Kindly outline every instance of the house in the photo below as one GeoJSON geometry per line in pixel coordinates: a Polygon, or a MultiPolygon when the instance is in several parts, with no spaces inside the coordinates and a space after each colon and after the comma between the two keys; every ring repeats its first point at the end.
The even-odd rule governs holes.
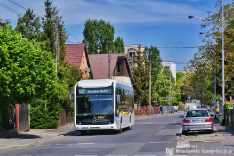
{"type": "Polygon", "coordinates": [[[143,45],[138,44],[134,44],[132,45],[124,45],[125,50],[125,54],[128,56],[129,62],[131,68],[133,67],[137,67],[137,64],[134,62],[133,61],[134,56],[138,53],[135,52],[141,50],[139,51],[143,52],[145,48],[143,47],[141,46],[143,45]]]}
{"type": "MultiPolygon", "coordinates": [[[[142,45],[138,44],[133,44],[131,45],[124,45],[125,50],[125,54],[128,56],[129,62],[131,68],[137,67],[137,65],[134,61],[133,63],[133,58],[137,53],[135,52],[141,50],[139,51],[144,52],[145,48],[142,45]]],[[[176,64],[173,62],[162,62],[163,67],[167,69],[171,70],[172,74],[176,81],[176,64]]]]}
{"type": "Polygon", "coordinates": [[[77,68],[79,70],[83,71],[83,78],[88,78],[90,75],[89,71],[90,69],[90,65],[88,57],[87,49],[85,44],[65,44],[66,50],[65,48],[66,54],[65,61],[63,62],[68,62],[70,64],[74,64],[77,68]]]}
{"type": "Polygon", "coordinates": [[[176,82],[176,64],[173,62],[162,62],[163,67],[166,69],[170,70],[172,74],[175,79],[176,82]]]}
{"type": "Polygon", "coordinates": [[[108,73],[110,72],[110,78],[111,79],[116,79],[133,85],[134,81],[134,79],[131,70],[126,54],[111,54],[110,57],[110,71],[109,70],[109,65],[108,61],[109,55],[107,54],[90,54],[88,55],[89,59],[91,68],[91,71],[93,75],[93,79],[108,79],[109,77],[108,73]]]}

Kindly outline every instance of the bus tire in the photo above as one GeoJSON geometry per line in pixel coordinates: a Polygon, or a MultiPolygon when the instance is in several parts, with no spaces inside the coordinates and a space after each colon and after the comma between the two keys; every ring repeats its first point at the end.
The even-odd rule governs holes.
{"type": "Polygon", "coordinates": [[[120,126],[119,133],[122,133],[122,117],[121,119],[120,126]]]}
{"type": "Polygon", "coordinates": [[[87,133],[87,131],[83,130],[79,132],[81,132],[81,135],[86,135],[87,133]]]}
{"type": "Polygon", "coordinates": [[[131,117],[130,115],[129,124],[128,130],[131,130],[132,127],[131,122],[131,117]]]}

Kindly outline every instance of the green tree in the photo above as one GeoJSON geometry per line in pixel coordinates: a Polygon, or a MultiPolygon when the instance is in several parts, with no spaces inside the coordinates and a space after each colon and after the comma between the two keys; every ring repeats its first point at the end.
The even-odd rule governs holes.
{"type": "MultiPolygon", "coordinates": [[[[222,94],[222,62],[221,64],[222,58],[222,31],[220,31],[222,28],[222,8],[221,1],[217,0],[215,4],[216,9],[214,13],[208,12],[208,17],[204,21],[202,28],[209,28],[209,30],[206,34],[203,40],[204,45],[199,50],[195,55],[192,61],[192,65],[188,68],[199,70],[204,68],[206,75],[211,75],[208,80],[214,83],[214,75],[217,79],[217,94],[222,94]],[[199,63],[199,62],[205,62],[202,68],[199,63]]],[[[233,83],[234,77],[234,64],[233,66],[234,52],[233,44],[234,34],[233,23],[234,3],[230,4],[225,4],[224,7],[224,50],[225,54],[224,59],[225,91],[225,96],[227,97],[230,95],[234,94],[234,87],[233,83]]],[[[210,87],[207,89],[211,92],[214,92],[210,89],[214,88],[210,87]]]]}
{"type": "Polygon", "coordinates": [[[88,47],[88,54],[104,54],[108,53],[109,50],[111,54],[112,53],[115,53],[115,51],[120,52],[118,51],[122,52],[123,48],[123,42],[122,38],[118,37],[117,38],[115,43],[114,40],[114,35],[115,31],[113,26],[108,22],[106,22],[103,20],[90,20],[90,19],[86,21],[84,25],[84,29],[83,34],[84,38],[82,42],[82,43],[86,43],[88,47]],[[118,45],[118,49],[115,49],[115,45],[117,47],[118,45]]]}
{"type": "Polygon", "coordinates": [[[167,105],[169,104],[168,97],[169,99],[170,84],[170,80],[167,75],[162,72],[160,72],[158,76],[158,78],[156,82],[155,80],[154,89],[153,95],[157,97],[156,100],[156,104],[159,105],[167,105]]]}
{"type": "Polygon", "coordinates": [[[47,0],[44,2],[45,6],[45,13],[46,13],[42,19],[42,25],[44,32],[45,36],[44,34],[43,40],[45,41],[46,49],[47,52],[50,52],[52,57],[55,58],[55,50],[54,45],[55,39],[54,28],[54,24],[55,22],[54,17],[57,13],[58,12],[56,7],[52,6],[52,1],[48,0],[47,0]]]}
{"type": "Polygon", "coordinates": [[[66,30],[64,26],[64,21],[63,21],[61,16],[59,17],[58,15],[59,11],[56,6],[53,6],[51,0],[45,0],[44,5],[45,3],[45,14],[43,18],[42,19],[42,27],[44,31],[44,35],[45,33],[43,40],[46,44],[46,50],[47,52],[51,52],[53,58],[55,59],[56,55],[55,57],[55,26],[54,26],[56,23],[56,17],[58,17],[58,21],[59,39],[59,48],[60,56],[59,63],[62,64],[64,63],[65,55],[65,44],[68,37],[66,30]]]}
{"type": "Polygon", "coordinates": [[[135,82],[133,86],[134,90],[134,100],[139,103],[140,103],[141,106],[145,106],[148,105],[149,93],[149,69],[146,63],[146,57],[143,52],[139,51],[137,51],[137,56],[136,54],[133,61],[137,63],[137,67],[133,68],[133,75],[135,82]]]}
{"type": "MultiPolygon", "coordinates": [[[[140,51],[137,51],[137,55],[134,56],[134,62],[138,63],[137,64],[137,67],[134,67],[133,70],[133,75],[135,82],[133,86],[134,90],[134,100],[139,103],[140,103],[141,106],[145,106],[149,104],[149,66],[147,62],[146,57],[144,53],[140,51]]],[[[151,95],[151,101],[154,102],[156,98],[156,97],[152,94],[151,95]]],[[[152,85],[151,89],[151,93],[152,93],[153,93],[154,89],[152,85]]]]}
{"type": "Polygon", "coordinates": [[[124,53],[125,51],[124,47],[124,43],[123,38],[118,36],[115,40],[114,43],[116,53],[124,53]]]}
{"type": "Polygon", "coordinates": [[[36,41],[40,41],[42,40],[43,32],[41,30],[42,24],[41,26],[40,18],[36,16],[33,12],[33,10],[30,10],[30,7],[23,16],[18,18],[17,26],[15,28],[16,31],[21,32],[22,36],[29,39],[29,40],[36,39],[36,41]]]}
{"type": "Polygon", "coordinates": [[[12,30],[12,28],[9,24],[5,24],[5,25],[0,31],[0,87],[0,110],[3,111],[13,104],[20,103],[25,103],[27,104],[32,102],[38,98],[49,98],[54,93],[54,89],[57,83],[55,68],[55,62],[51,58],[50,54],[45,52],[41,50],[42,45],[34,40],[30,41],[22,36],[18,31],[12,30]]]}
{"type": "Polygon", "coordinates": [[[152,82],[153,84],[157,81],[158,75],[162,70],[162,60],[160,56],[160,52],[157,48],[157,47],[150,45],[152,46],[148,47],[146,45],[144,52],[147,57],[147,59],[151,65],[152,70],[151,72],[152,78],[152,82]]]}

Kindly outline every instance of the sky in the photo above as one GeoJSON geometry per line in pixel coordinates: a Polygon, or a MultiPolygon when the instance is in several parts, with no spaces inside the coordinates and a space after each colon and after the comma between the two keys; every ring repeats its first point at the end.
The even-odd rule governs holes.
{"type": "MultiPolygon", "coordinates": [[[[83,39],[83,33],[85,21],[89,19],[103,20],[110,23],[115,28],[115,39],[118,35],[123,38],[125,45],[134,44],[141,44],[143,47],[148,46],[155,46],[159,49],[161,58],[165,62],[171,61],[176,63],[176,70],[182,70],[194,56],[194,54],[198,52],[198,47],[203,45],[202,40],[204,36],[198,33],[208,31],[201,28],[202,20],[198,19],[190,19],[187,17],[191,15],[205,19],[208,15],[208,12],[215,13],[217,9],[215,6],[216,0],[54,0],[53,5],[59,9],[59,16],[63,17],[65,27],[69,34],[70,34],[68,39],[69,43],[80,43],[83,39]]],[[[27,8],[31,8],[37,16],[44,16],[45,12],[44,0],[0,0],[0,17],[3,21],[8,20],[15,27],[17,23],[18,14],[25,14],[27,8]]],[[[230,3],[234,0],[223,0],[224,4],[230,3]]]]}

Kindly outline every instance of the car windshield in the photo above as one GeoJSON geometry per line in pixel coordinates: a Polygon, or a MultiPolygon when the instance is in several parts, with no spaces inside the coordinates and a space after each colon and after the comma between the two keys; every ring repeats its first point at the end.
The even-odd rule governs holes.
{"type": "Polygon", "coordinates": [[[189,112],[188,110],[186,117],[208,117],[209,116],[206,110],[190,110],[189,112]]]}

